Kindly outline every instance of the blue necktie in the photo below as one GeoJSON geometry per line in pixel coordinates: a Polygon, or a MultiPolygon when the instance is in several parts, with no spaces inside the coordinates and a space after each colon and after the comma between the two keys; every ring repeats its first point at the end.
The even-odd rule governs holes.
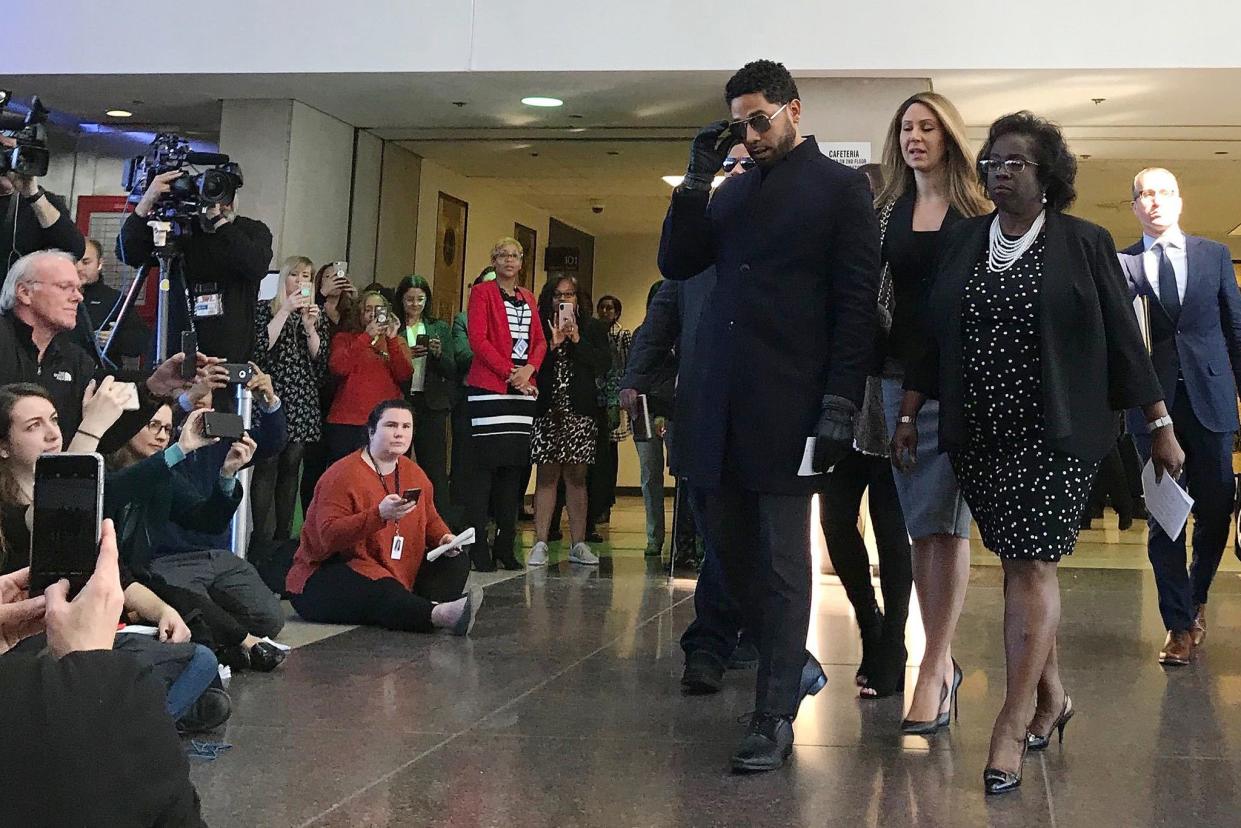
{"type": "Polygon", "coordinates": [[[1171,319],[1174,325],[1178,322],[1181,309],[1181,302],[1175,272],[1165,246],[1163,243],[1155,245],[1158,256],[1158,271],[1159,293],[1160,302],[1171,319]]]}

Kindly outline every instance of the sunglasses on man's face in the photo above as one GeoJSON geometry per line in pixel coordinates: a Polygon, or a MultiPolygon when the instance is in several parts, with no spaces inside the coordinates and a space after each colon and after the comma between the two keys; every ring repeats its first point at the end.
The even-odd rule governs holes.
{"type": "Polygon", "coordinates": [[[734,138],[740,141],[745,141],[747,133],[747,127],[751,127],[760,135],[767,133],[772,128],[772,123],[777,116],[787,108],[787,102],[770,115],[761,112],[742,119],[732,121],[728,123],[728,128],[734,138]]]}
{"type": "Polygon", "coordinates": [[[757,162],[751,157],[743,157],[739,158],[730,156],[724,159],[722,164],[722,168],[725,173],[729,173],[739,164],[745,172],[755,167],[757,162]]]}

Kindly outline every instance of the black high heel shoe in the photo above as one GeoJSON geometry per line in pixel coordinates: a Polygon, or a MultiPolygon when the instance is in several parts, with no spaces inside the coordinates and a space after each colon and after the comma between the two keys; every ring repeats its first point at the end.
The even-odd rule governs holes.
{"type": "Polygon", "coordinates": [[[955,715],[959,722],[959,712],[957,700],[958,690],[963,680],[963,671],[954,658],[952,662],[953,666],[953,678],[951,684],[944,687],[941,693],[941,706],[947,701],[947,709],[935,719],[927,721],[916,721],[908,719],[904,719],[901,724],[901,731],[906,734],[915,735],[930,735],[947,726],[955,715]]]}
{"type": "Polygon", "coordinates": [[[879,608],[875,605],[866,618],[859,616],[858,621],[862,646],[862,659],[855,675],[855,684],[859,687],[866,687],[876,668],[877,657],[882,646],[883,616],[879,608]]]}
{"type": "Polygon", "coordinates": [[[905,688],[906,663],[908,655],[904,642],[904,624],[892,623],[891,617],[885,617],[883,635],[877,652],[871,661],[868,680],[859,692],[859,699],[875,700],[889,697],[898,693],[903,693],[905,688]]]}
{"type": "Polygon", "coordinates": [[[1010,792],[1020,787],[1022,779],[1022,768],[1028,747],[1028,741],[1022,741],[1022,749],[1017,771],[1015,773],[991,767],[986,768],[982,774],[985,795],[996,795],[1010,792]]]}
{"type": "Polygon", "coordinates": [[[1026,736],[1026,743],[1029,750],[1036,751],[1045,750],[1049,745],[1052,731],[1058,732],[1059,743],[1063,745],[1063,737],[1065,728],[1069,720],[1073,717],[1075,710],[1072,705],[1070,698],[1066,692],[1064,705],[1060,714],[1049,730],[1046,736],[1041,736],[1029,731],[1026,736]]]}

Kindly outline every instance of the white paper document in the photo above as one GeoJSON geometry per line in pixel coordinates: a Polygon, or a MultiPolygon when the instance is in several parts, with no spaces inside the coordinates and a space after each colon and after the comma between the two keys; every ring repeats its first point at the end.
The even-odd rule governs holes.
{"type": "Polygon", "coordinates": [[[1165,473],[1161,481],[1156,483],[1153,463],[1148,461],[1142,472],[1142,486],[1148,512],[1170,538],[1175,539],[1179,537],[1185,526],[1193,505],[1194,501],[1188,494],[1169,474],[1165,473]]]}
{"type": "Polygon", "coordinates": [[[472,544],[475,539],[475,531],[472,527],[465,530],[459,534],[450,542],[437,547],[427,552],[425,559],[427,561],[433,561],[445,553],[458,548],[472,544]]]}
{"type": "Polygon", "coordinates": [[[798,476],[814,476],[821,473],[813,471],[813,465],[816,437],[807,437],[802,459],[798,471],[798,476]]]}

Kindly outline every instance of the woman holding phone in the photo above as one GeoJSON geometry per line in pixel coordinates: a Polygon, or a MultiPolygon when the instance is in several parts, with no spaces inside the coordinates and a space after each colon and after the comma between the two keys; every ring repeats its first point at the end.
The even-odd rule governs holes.
{"type": "Polygon", "coordinates": [[[414,275],[403,278],[396,290],[396,310],[402,326],[400,337],[409,346],[412,362],[412,377],[406,395],[415,412],[414,456],[434,485],[437,510],[442,514],[449,514],[448,461],[448,425],[454,397],[457,371],[452,332],[447,322],[437,319],[432,311],[432,294],[430,284],[421,276],[414,275]]]}
{"type": "Polygon", "coordinates": [[[373,625],[393,630],[427,632],[444,629],[460,636],[469,633],[482,600],[482,591],[463,594],[470,569],[468,558],[455,548],[430,561],[427,552],[455,538],[434,507],[431,481],[407,455],[413,438],[413,411],[406,400],[398,398],[377,403],[367,418],[365,446],[336,462],[324,475],[308,513],[298,549],[285,583],[294,607],[302,618],[314,622],[373,625]]]}
{"type": "Polygon", "coordinates": [[[587,543],[587,468],[595,459],[599,428],[597,384],[612,366],[607,333],[602,323],[583,313],[578,302],[578,282],[570,275],[548,283],[539,297],[539,311],[551,352],[540,368],[539,379],[544,391],[539,399],[533,427],[532,460],[538,466],[535,499],[536,541],[527,557],[526,566],[539,566],[547,563],[548,541],[559,481],[564,478],[572,544],[569,558],[570,562],[594,566],[600,562],[587,543]]]}
{"type": "Polygon", "coordinates": [[[269,302],[260,303],[256,311],[257,333],[253,361],[272,378],[276,393],[283,405],[288,426],[288,441],[280,454],[256,463],[253,476],[252,499],[255,537],[264,542],[287,540],[290,536],[298,491],[299,476],[305,445],[322,440],[322,418],[320,386],[326,373],[328,350],[328,325],[326,317],[314,301],[313,264],[307,257],[295,256],[286,259],[281,269],[276,296],[269,302]]]}
{"type": "Polygon", "coordinates": [[[381,401],[402,397],[412,378],[412,367],[408,345],[397,335],[399,321],[385,297],[376,291],[363,294],[347,321],[332,339],[328,362],[329,370],[339,384],[326,419],[325,434],[329,456],[333,462],[362,447],[367,443],[366,421],[370,411],[381,401]]]}

